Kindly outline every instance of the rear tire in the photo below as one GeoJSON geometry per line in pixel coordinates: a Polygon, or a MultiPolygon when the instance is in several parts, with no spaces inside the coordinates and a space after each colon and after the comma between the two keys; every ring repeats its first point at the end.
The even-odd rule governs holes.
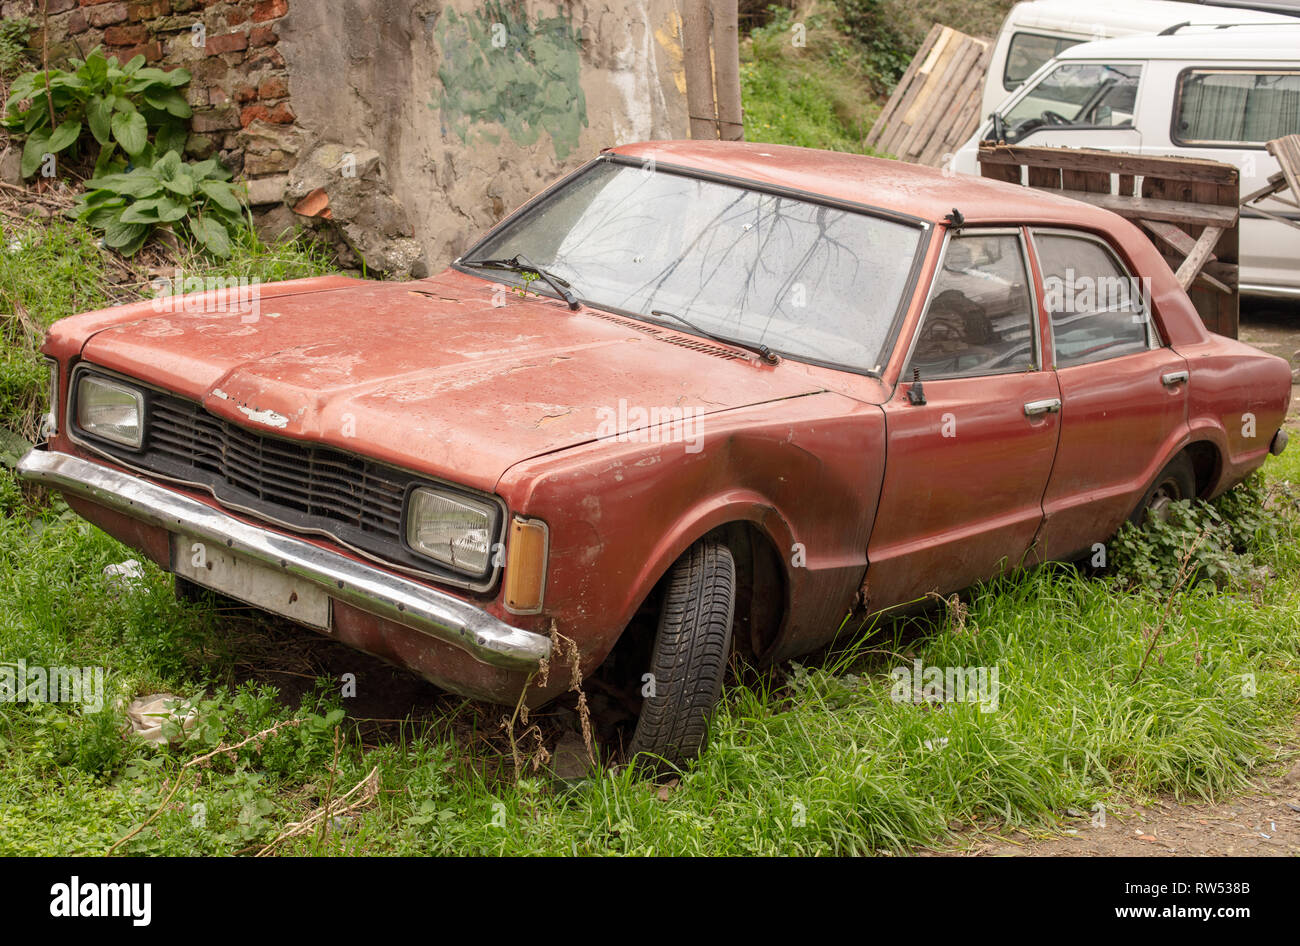
{"type": "Polygon", "coordinates": [[[631,757],[642,756],[640,764],[657,771],[680,766],[699,755],[706,742],[709,722],[720,696],[730,648],[737,582],[735,564],[730,549],[722,542],[703,540],[692,546],[671,568],[664,591],[650,664],[654,694],[645,697],[629,750],[631,757]]]}
{"type": "Polygon", "coordinates": [[[1174,502],[1193,499],[1197,496],[1195,470],[1191,459],[1183,452],[1177,456],[1163,469],[1129,518],[1130,523],[1140,528],[1147,524],[1148,515],[1159,521],[1164,521],[1168,516],[1167,506],[1174,502]]]}

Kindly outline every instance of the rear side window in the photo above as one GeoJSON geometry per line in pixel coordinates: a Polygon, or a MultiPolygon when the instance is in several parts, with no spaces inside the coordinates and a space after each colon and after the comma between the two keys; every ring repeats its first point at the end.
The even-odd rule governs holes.
{"type": "Polygon", "coordinates": [[[1091,237],[1037,232],[1033,238],[1044,280],[1044,304],[1050,315],[1056,366],[1060,368],[1100,361],[1146,350],[1150,347],[1146,313],[1139,281],[1132,278],[1109,248],[1091,237]]]}
{"type": "Polygon", "coordinates": [[[940,270],[936,273],[927,308],[917,335],[907,372],[917,369],[922,379],[962,378],[1033,370],[1035,363],[1035,316],[1022,246],[1018,235],[1007,233],[969,233],[951,236],[945,248],[940,270]]]}
{"type": "Polygon", "coordinates": [[[1275,138],[1300,132],[1300,71],[1190,70],[1185,70],[1179,77],[1173,126],[1173,140],[1180,144],[1260,145],[1275,138]]]}
{"type": "Polygon", "coordinates": [[[1035,71],[1044,63],[1053,58],[1064,50],[1082,41],[1030,33],[1018,32],[1013,35],[1008,47],[1007,59],[1003,77],[1003,87],[1009,91],[1016,89],[1035,71]]]}

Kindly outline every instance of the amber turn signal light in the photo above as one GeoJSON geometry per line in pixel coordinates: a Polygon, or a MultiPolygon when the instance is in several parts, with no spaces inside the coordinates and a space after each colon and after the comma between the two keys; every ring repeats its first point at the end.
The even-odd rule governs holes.
{"type": "Polygon", "coordinates": [[[546,578],[549,536],[547,525],[542,520],[515,518],[511,521],[505,569],[505,607],[510,613],[523,614],[539,613],[542,607],[546,578]]]}

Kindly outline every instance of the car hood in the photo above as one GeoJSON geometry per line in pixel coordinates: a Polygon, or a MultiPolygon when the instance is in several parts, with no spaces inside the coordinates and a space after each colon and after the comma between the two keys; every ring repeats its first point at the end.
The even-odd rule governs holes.
{"type": "Polygon", "coordinates": [[[513,463],[578,444],[648,426],[677,408],[696,416],[821,391],[825,387],[802,366],[787,362],[772,367],[731,348],[592,309],[573,312],[556,300],[519,294],[451,269],[438,277],[408,283],[354,282],[320,291],[270,296],[259,303],[217,311],[176,296],[166,307],[144,303],[142,316],[98,329],[81,348],[86,360],[202,403],[212,413],[264,434],[312,440],[489,491],[513,463]]]}

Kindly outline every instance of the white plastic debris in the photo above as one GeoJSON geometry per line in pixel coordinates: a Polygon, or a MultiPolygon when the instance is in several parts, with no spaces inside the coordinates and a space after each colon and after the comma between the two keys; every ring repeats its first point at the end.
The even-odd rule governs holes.
{"type": "Polygon", "coordinates": [[[163,693],[139,697],[126,708],[126,715],[133,732],[146,741],[156,745],[162,745],[168,742],[163,723],[170,719],[178,723],[177,734],[189,733],[197,718],[197,710],[190,702],[172,694],[163,693]]]}
{"type": "Polygon", "coordinates": [[[134,559],[129,559],[122,562],[106,566],[103,570],[104,576],[108,579],[109,583],[126,589],[135,589],[139,584],[140,580],[144,578],[144,572],[140,562],[134,559]]]}

